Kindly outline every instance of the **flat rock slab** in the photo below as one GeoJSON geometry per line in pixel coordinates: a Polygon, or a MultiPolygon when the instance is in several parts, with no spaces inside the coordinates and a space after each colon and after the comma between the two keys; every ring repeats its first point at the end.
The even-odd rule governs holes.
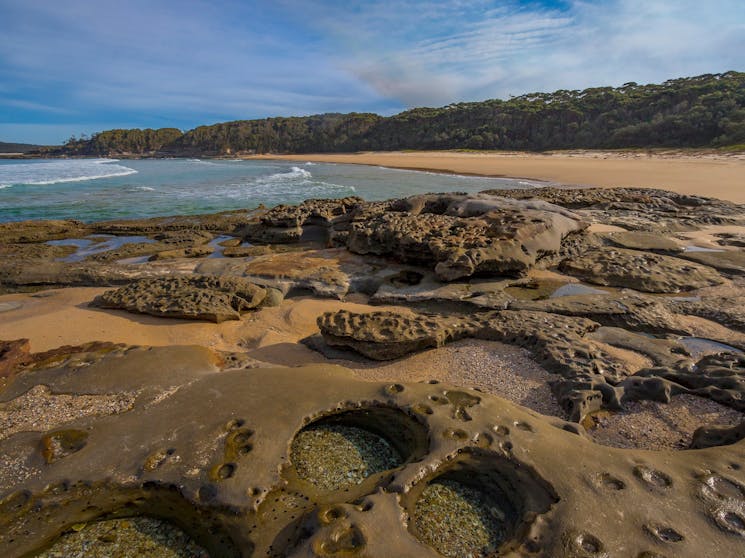
{"type": "Polygon", "coordinates": [[[680,252],[683,250],[680,244],[659,234],[648,233],[644,232],[614,232],[603,235],[611,242],[619,247],[624,248],[647,251],[672,252],[680,252]]]}
{"type": "Polygon", "coordinates": [[[554,204],[574,210],[592,222],[621,227],[628,230],[639,231],[670,232],[688,230],[702,226],[715,225],[745,225],[745,205],[706,197],[681,194],[663,190],[646,188],[566,188],[546,187],[531,189],[497,190],[487,191],[493,194],[528,200],[544,200],[554,204]]]}
{"type": "Polygon", "coordinates": [[[682,300],[669,302],[676,312],[697,316],[711,320],[730,328],[741,332],[745,332],[745,296],[735,294],[732,296],[711,296],[701,297],[695,300],[682,300]]]}
{"type": "Polygon", "coordinates": [[[518,300],[509,303],[508,308],[515,310],[531,310],[571,316],[585,317],[607,326],[623,327],[631,330],[652,333],[667,333],[690,334],[690,327],[663,302],[656,298],[628,292],[617,294],[593,294],[565,296],[541,300],[518,300]]]}
{"type": "Polygon", "coordinates": [[[728,250],[715,252],[695,251],[685,252],[679,257],[705,265],[712,267],[726,273],[736,275],[745,275],[745,251],[741,250],[728,250]]]}
{"type": "Polygon", "coordinates": [[[630,288],[636,290],[655,293],[678,293],[721,284],[725,281],[714,268],[674,257],[626,249],[617,249],[604,247],[589,250],[571,259],[561,261],[560,268],[565,273],[576,276],[590,283],[607,286],[630,288]]]}
{"type": "Polygon", "coordinates": [[[227,320],[239,320],[241,314],[260,305],[266,296],[266,290],[242,278],[232,277],[199,276],[169,277],[139,280],[124,287],[106,292],[94,300],[92,305],[102,308],[119,309],[162,317],[211,321],[218,323],[227,320]]]}

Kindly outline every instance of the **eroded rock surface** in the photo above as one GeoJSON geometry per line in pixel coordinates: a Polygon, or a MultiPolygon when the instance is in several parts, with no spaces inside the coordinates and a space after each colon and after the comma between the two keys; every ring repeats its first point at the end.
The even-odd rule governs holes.
{"type": "Polygon", "coordinates": [[[348,347],[370,358],[377,360],[386,360],[395,359],[408,354],[429,348],[436,348],[447,342],[455,340],[468,334],[470,324],[466,323],[462,319],[433,316],[413,315],[409,316],[393,312],[379,312],[367,314],[357,314],[346,311],[331,313],[327,313],[318,318],[318,324],[327,344],[334,346],[348,347]]]}
{"type": "Polygon", "coordinates": [[[403,262],[430,265],[434,262],[434,269],[439,278],[448,281],[481,273],[512,275],[525,273],[542,254],[558,252],[563,238],[585,228],[579,217],[559,207],[539,202],[519,202],[493,196],[430,195],[408,198],[392,205],[388,211],[371,215],[363,211],[360,216],[353,215],[346,246],[355,253],[386,255],[403,262]]]}
{"type": "MultiPolygon", "coordinates": [[[[99,223],[55,222],[0,226],[0,289],[11,291],[63,285],[128,285],[98,299],[102,305],[160,316],[221,321],[301,295],[405,306],[369,313],[337,312],[322,315],[306,343],[330,358],[341,358],[386,378],[385,366],[350,353],[348,348],[374,360],[398,359],[465,337],[452,351],[503,343],[520,347],[560,403],[535,407],[558,416],[546,417],[467,387],[468,373],[456,379],[459,384],[358,381],[335,365],[266,369],[257,352],[216,352],[200,347],[133,347],[100,342],[32,354],[23,341],[0,344],[0,497],[0,556],[34,555],[57,540],[57,550],[95,549],[105,554],[122,542],[110,527],[121,518],[155,516],[163,523],[156,530],[211,556],[509,556],[568,557],[745,555],[745,442],[738,412],[745,413],[745,364],[741,355],[745,285],[738,270],[738,224],[745,225],[745,208],[726,202],[647,189],[542,189],[471,194],[435,194],[374,203],[352,198],[221,214],[99,223]],[[622,430],[627,411],[665,407],[684,398],[691,415],[685,434],[697,451],[660,452],[611,449],[594,444],[582,427],[605,420],[622,430]],[[93,233],[137,235],[139,240],[75,263],[65,261],[75,248],[45,244],[48,240],[94,238],[93,233]],[[679,252],[678,247],[701,226],[727,246],[727,259],[717,260],[718,252],[679,252]],[[727,411],[725,427],[696,420],[702,399],[727,411]],[[231,258],[212,257],[216,234],[232,236],[218,243],[231,258]],[[591,290],[567,273],[610,288],[591,290]],[[639,292],[686,293],[685,297],[650,296],[639,292]],[[688,335],[711,345],[700,352],[688,335]],[[709,259],[710,267],[690,261],[688,257],[709,259]]],[[[423,377],[427,355],[385,365],[423,377]]],[[[261,324],[261,312],[293,312],[291,299],[287,309],[261,310],[238,327],[261,324]]],[[[9,317],[22,304],[13,297],[3,308],[9,317]]],[[[471,366],[495,366],[488,358],[476,358],[471,366]]],[[[272,330],[262,342],[287,338],[272,330]]]]}
{"type": "Polygon", "coordinates": [[[613,326],[650,333],[667,333],[690,334],[690,327],[686,324],[659,299],[632,292],[625,292],[618,295],[577,295],[530,301],[523,300],[510,302],[507,307],[516,310],[531,310],[571,316],[586,317],[607,326],[613,326]]]}
{"type": "Polygon", "coordinates": [[[743,205],[707,197],[685,195],[663,190],[644,188],[563,188],[547,187],[535,189],[494,190],[489,193],[527,200],[535,199],[542,200],[576,211],[592,222],[618,226],[629,230],[642,231],[679,231],[706,225],[745,225],[745,209],[743,205]]]}
{"type": "Polygon", "coordinates": [[[123,309],[127,311],[171,318],[191,319],[212,321],[217,323],[227,320],[238,320],[242,313],[258,307],[266,297],[266,290],[242,278],[194,275],[187,277],[167,277],[151,279],[142,279],[116,290],[108,291],[94,300],[93,305],[103,308],[123,309]]]}
{"type": "Polygon", "coordinates": [[[725,273],[733,275],[745,275],[745,251],[741,250],[732,250],[728,251],[715,252],[701,251],[691,251],[683,253],[681,257],[719,270],[725,273]]]}
{"type": "Polygon", "coordinates": [[[63,430],[22,432],[0,441],[0,453],[14,456],[19,465],[0,474],[0,548],[6,556],[34,555],[57,541],[57,548],[111,544],[112,538],[97,539],[111,524],[98,521],[153,516],[184,529],[177,540],[201,546],[212,556],[459,556],[463,548],[474,556],[505,554],[563,557],[606,555],[701,557],[715,549],[720,556],[738,556],[744,547],[745,476],[743,442],[696,451],[640,452],[603,447],[573,432],[572,424],[548,419],[490,395],[439,383],[395,384],[355,380],[338,366],[222,371],[196,357],[195,347],[139,349],[99,356],[92,368],[76,370],[64,363],[20,374],[1,398],[10,400],[42,381],[52,392],[81,393],[87,389],[91,378],[107,369],[108,390],[126,392],[139,389],[145,376],[156,386],[174,385],[173,371],[162,363],[193,363],[180,369],[179,389],[143,394],[129,411],[113,416],[79,417],[63,430]],[[43,440],[54,435],[61,440],[56,458],[45,460],[43,440]],[[76,541],[57,537],[74,528],[76,541]],[[326,458],[327,466],[316,468],[311,459],[326,458]],[[614,521],[608,522],[608,502],[613,501],[614,521]],[[330,454],[316,452],[334,440],[330,454]]]}
{"type": "Polygon", "coordinates": [[[448,281],[481,273],[522,274],[543,255],[558,252],[563,238],[586,227],[577,215],[565,209],[543,202],[525,202],[487,195],[431,194],[386,202],[364,202],[358,198],[346,198],[342,200],[311,200],[297,206],[280,206],[271,210],[245,229],[246,238],[268,242],[298,242],[306,236],[313,238],[313,228],[320,229],[320,238],[337,245],[344,245],[352,252],[390,257],[402,262],[432,267],[440,278],[448,281]]]}
{"type": "Polygon", "coordinates": [[[564,272],[594,284],[628,288],[655,293],[677,293],[722,284],[724,280],[717,271],[710,267],[669,256],[625,249],[598,248],[586,251],[580,256],[562,261],[560,268],[564,272]]]}
{"type": "Polygon", "coordinates": [[[745,332],[745,296],[734,296],[707,296],[701,297],[691,300],[682,300],[672,301],[671,305],[673,309],[680,313],[703,317],[714,321],[741,332],[745,332]]]}
{"type": "MultiPolygon", "coordinates": [[[[745,379],[740,358],[732,355],[708,355],[696,361],[679,341],[668,339],[659,339],[615,327],[601,327],[600,323],[584,318],[530,310],[505,310],[471,314],[466,317],[448,317],[410,313],[380,312],[357,314],[346,311],[325,314],[317,320],[324,339],[329,345],[349,348],[376,360],[393,359],[465,337],[509,343],[529,349],[537,361],[558,378],[551,383],[555,395],[572,420],[582,421],[588,414],[603,408],[619,410],[626,401],[645,400],[669,402],[671,395],[690,394],[707,397],[740,411],[745,393],[745,379]],[[624,351],[644,357],[649,364],[640,366],[624,357],[624,351]]],[[[606,319],[602,311],[597,317],[606,319]]]]}

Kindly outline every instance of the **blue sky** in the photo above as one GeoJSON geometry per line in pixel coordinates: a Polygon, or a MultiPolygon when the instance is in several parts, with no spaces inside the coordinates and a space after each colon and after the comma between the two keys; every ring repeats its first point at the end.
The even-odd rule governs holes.
{"type": "Polygon", "coordinates": [[[541,1],[415,0],[364,2],[333,0],[215,1],[185,0],[0,0],[0,140],[58,144],[70,136],[118,127],[177,127],[183,129],[226,120],[333,112],[368,111],[391,114],[412,106],[437,106],[452,102],[506,97],[529,92],[663,81],[670,78],[731,70],[745,71],[745,11],[742,0],[545,0],[541,1]]]}

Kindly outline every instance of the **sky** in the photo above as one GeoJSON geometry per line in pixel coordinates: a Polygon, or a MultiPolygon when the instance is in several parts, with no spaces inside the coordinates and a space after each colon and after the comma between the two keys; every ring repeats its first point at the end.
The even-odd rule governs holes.
{"type": "Polygon", "coordinates": [[[416,106],[435,106],[543,91],[665,81],[672,78],[745,69],[745,8],[742,0],[502,0],[389,0],[363,2],[351,0],[224,0],[211,2],[203,0],[0,0],[0,140],[58,145],[73,136],[114,128],[176,127],[185,130],[201,125],[232,120],[336,112],[373,112],[388,115],[416,106]]]}

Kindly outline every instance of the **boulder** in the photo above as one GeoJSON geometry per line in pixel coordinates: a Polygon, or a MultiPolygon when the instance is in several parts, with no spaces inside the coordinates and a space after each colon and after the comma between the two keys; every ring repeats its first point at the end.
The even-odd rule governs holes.
{"type": "Polygon", "coordinates": [[[119,309],[162,317],[211,321],[218,323],[227,320],[239,320],[241,313],[259,307],[266,295],[266,290],[244,279],[235,277],[196,276],[186,277],[167,277],[139,280],[124,287],[106,292],[93,301],[92,305],[102,308],[119,309]]]}

